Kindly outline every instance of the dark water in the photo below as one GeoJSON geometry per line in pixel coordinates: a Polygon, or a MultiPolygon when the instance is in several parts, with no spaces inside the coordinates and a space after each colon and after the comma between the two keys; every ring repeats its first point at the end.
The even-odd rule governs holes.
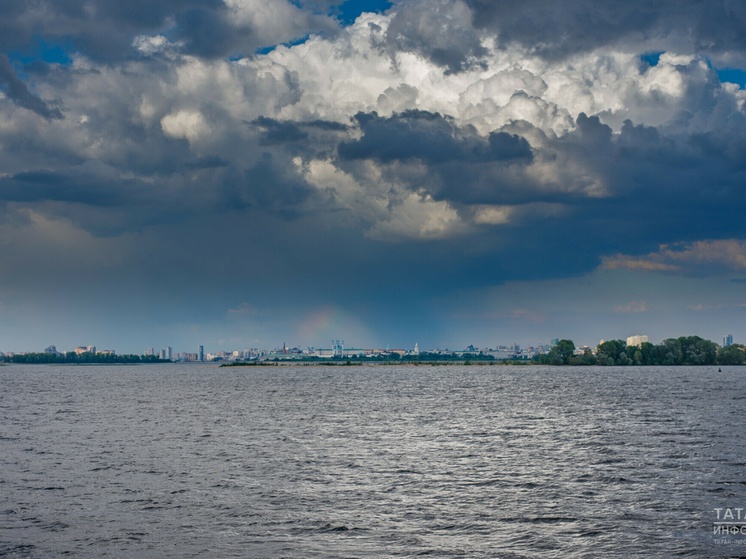
{"type": "Polygon", "coordinates": [[[226,369],[175,365],[127,367],[0,366],[0,555],[12,557],[410,557],[724,557],[746,555],[746,536],[714,536],[715,508],[746,508],[746,368],[623,368],[459,367],[286,367],[226,369]]]}

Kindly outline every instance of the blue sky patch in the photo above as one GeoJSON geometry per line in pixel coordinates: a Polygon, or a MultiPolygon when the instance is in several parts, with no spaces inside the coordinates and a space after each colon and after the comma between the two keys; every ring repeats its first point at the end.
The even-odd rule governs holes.
{"type": "MultiPolygon", "coordinates": [[[[310,35],[306,35],[305,37],[292,41],[281,44],[289,48],[290,47],[305,43],[310,37],[310,35]]],[[[255,54],[267,54],[273,51],[278,45],[274,45],[272,46],[264,47],[257,50],[255,54]]],[[[243,57],[239,57],[235,59],[239,59],[243,57]]]]}
{"type": "Polygon", "coordinates": [[[355,19],[365,12],[383,13],[392,6],[392,2],[387,0],[348,0],[341,5],[337,10],[340,20],[345,26],[354,23],[355,19]]]}
{"type": "Polygon", "coordinates": [[[724,69],[715,69],[721,82],[728,82],[738,84],[742,88],[746,88],[746,71],[739,69],[726,68],[724,69]]]}
{"type": "Polygon", "coordinates": [[[72,58],[67,54],[72,51],[72,46],[64,42],[58,42],[53,40],[49,40],[36,36],[28,44],[8,53],[9,58],[12,63],[17,63],[26,64],[34,61],[41,60],[48,63],[60,64],[66,66],[72,65],[72,58]]]}
{"type": "Polygon", "coordinates": [[[646,62],[652,67],[657,65],[659,61],[660,56],[665,52],[663,51],[656,51],[654,52],[649,52],[641,55],[641,59],[646,62]]]}

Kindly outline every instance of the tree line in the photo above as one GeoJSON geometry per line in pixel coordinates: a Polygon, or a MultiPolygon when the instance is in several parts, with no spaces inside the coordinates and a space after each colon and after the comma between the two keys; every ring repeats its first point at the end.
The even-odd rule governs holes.
{"type": "Polygon", "coordinates": [[[38,353],[18,354],[11,356],[5,355],[4,361],[10,363],[33,364],[63,364],[67,363],[74,364],[84,364],[88,363],[95,364],[126,364],[143,363],[170,362],[161,360],[156,355],[136,355],[128,354],[124,355],[108,354],[96,354],[88,352],[77,354],[74,352],[67,352],[63,354],[45,353],[38,353]]]}
{"type": "Polygon", "coordinates": [[[587,348],[582,355],[575,355],[575,346],[573,341],[565,339],[560,341],[546,354],[534,356],[534,361],[540,364],[553,365],[600,365],[604,366],[651,365],[743,365],[746,361],[746,349],[741,343],[723,347],[711,341],[695,336],[666,339],[657,345],[645,341],[639,346],[628,346],[624,340],[608,340],[597,346],[595,355],[587,348]]]}

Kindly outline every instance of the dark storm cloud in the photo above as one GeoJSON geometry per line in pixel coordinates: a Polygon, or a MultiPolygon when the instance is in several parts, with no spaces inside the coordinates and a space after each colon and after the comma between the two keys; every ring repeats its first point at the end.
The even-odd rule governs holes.
{"type": "Polygon", "coordinates": [[[199,158],[185,163],[185,167],[192,169],[212,169],[222,167],[226,167],[230,165],[229,162],[216,155],[212,155],[199,158]]]}
{"type": "Polygon", "coordinates": [[[415,111],[387,118],[367,113],[356,116],[363,134],[358,140],[345,142],[338,146],[339,164],[344,167],[364,158],[379,162],[387,180],[407,185],[410,189],[450,203],[468,216],[469,208],[484,204],[509,204],[519,208],[534,204],[558,204],[566,209],[556,214],[544,214],[541,205],[529,210],[519,218],[470,240],[487,253],[497,249],[513,264],[501,264],[504,274],[526,278],[541,272],[527,263],[540,254],[554,264],[550,275],[583,273],[599,265],[601,255],[634,249],[641,253],[655,250],[659,244],[684,240],[742,238],[746,235],[746,224],[740,217],[746,202],[743,180],[746,155],[746,127],[691,135],[678,131],[624,122],[618,134],[594,116],[578,115],[575,129],[561,137],[549,137],[527,123],[516,123],[484,139],[468,127],[458,127],[452,120],[437,114],[415,111]],[[574,251],[561,258],[545,249],[557,250],[577,244],[582,239],[582,255],[574,251]],[[528,170],[533,164],[545,169],[541,183],[528,170]],[[580,172],[566,172],[563,164],[552,166],[554,161],[570,161],[580,172]],[[538,147],[529,145],[525,137],[539,138],[538,147]]]}
{"type": "Polygon", "coordinates": [[[120,2],[109,0],[94,0],[87,2],[68,0],[32,2],[27,0],[2,0],[0,7],[0,29],[9,29],[10,33],[0,33],[0,49],[22,49],[32,43],[34,37],[58,38],[68,43],[74,50],[78,50],[95,59],[115,60],[132,54],[131,42],[135,35],[161,30],[170,18],[180,15],[191,9],[203,9],[205,13],[217,14],[224,12],[225,5],[219,0],[166,0],[159,2],[136,1],[132,2],[120,2]]]}
{"type": "MultiPolygon", "coordinates": [[[[728,148],[703,150],[686,134],[666,135],[657,128],[625,122],[619,134],[613,135],[592,117],[578,118],[578,130],[558,140],[557,150],[569,150],[602,178],[609,191],[601,198],[566,198],[565,203],[574,206],[573,222],[583,224],[584,249],[599,254],[610,254],[612,247],[630,247],[637,254],[655,250],[659,244],[706,239],[743,238],[746,234],[746,224],[738,217],[746,205],[746,192],[743,187],[743,171],[734,164],[738,154],[729,151],[733,144],[744,146],[746,132],[728,133],[728,148]]],[[[561,232],[557,232],[558,237],[571,241],[561,232]]]]}
{"type": "Polygon", "coordinates": [[[177,27],[175,33],[175,39],[183,41],[186,53],[208,58],[224,57],[233,54],[240,54],[241,47],[252,42],[253,31],[247,27],[235,27],[231,22],[227,13],[223,10],[193,8],[177,15],[176,20],[177,27]]]}
{"type": "Polygon", "coordinates": [[[703,49],[731,50],[743,48],[746,28],[746,12],[742,3],[725,0],[702,2],[695,0],[670,1],[666,0],[636,0],[624,2],[585,0],[566,2],[559,0],[529,0],[522,2],[499,2],[487,0],[464,0],[472,9],[474,27],[498,32],[498,44],[503,45],[516,42],[547,58],[554,58],[611,44],[630,36],[641,38],[663,37],[675,32],[691,33],[703,49]]]}
{"type": "Polygon", "coordinates": [[[483,45],[485,40],[499,50],[515,43],[546,59],[560,59],[570,55],[621,42],[638,43],[642,40],[665,38],[673,34],[689,36],[700,52],[724,52],[746,48],[746,6],[743,2],[685,0],[674,2],[667,0],[633,0],[625,2],[614,2],[606,0],[579,0],[572,2],[560,0],[527,0],[520,2],[496,0],[464,0],[464,4],[457,2],[427,2],[413,0],[400,3],[386,34],[385,45],[395,58],[396,52],[414,52],[452,73],[485,68],[488,51],[483,45]],[[460,9],[466,4],[470,10],[460,9]]]}
{"type": "Polygon", "coordinates": [[[269,145],[280,144],[290,142],[300,142],[307,139],[308,134],[302,131],[300,127],[297,123],[290,121],[283,122],[270,118],[261,116],[248,124],[262,130],[260,138],[260,144],[265,145],[269,145]]]}
{"type": "Polygon", "coordinates": [[[259,144],[265,146],[285,145],[288,151],[298,154],[303,154],[307,157],[312,157],[321,150],[331,148],[333,138],[340,133],[346,132],[350,127],[346,125],[332,121],[318,120],[302,122],[282,121],[263,116],[247,123],[252,128],[260,131],[259,144]]]}
{"type": "Polygon", "coordinates": [[[379,117],[376,113],[368,114],[360,113],[355,117],[364,133],[361,139],[340,144],[338,151],[343,159],[376,159],[384,163],[417,159],[434,164],[457,160],[469,163],[522,160],[529,163],[532,158],[531,146],[523,137],[502,132],[492,133],[486,141],[472,129],[462,129],[455,125],[453,119],[425,111],[411,110],[386,118],[379,117]]]}
{"type": "Polygon", "coordinates": [[[424,111],[407,111],[387,118],[361,113],[355,116],[363,133],[361,139],[341,143],[337,150],[341,161],[373,159],[387,166],[390,178],[396,179],[398,173],[405,177],[407,164],[426,164],[427,174],[410,183],[412,190],[426,192],[435,199],[471,203],[495,203],[499,200],[504,203],[517,196],[505,181],[511,168],[528,166],[533,161],[534,155],[530,144],[525,138],[517,134],[504,131],[494,131],[487,137],[480,136],[472,127],[458,127],[450,117],[424,111]]]}
{"type": "Polygon", "coordinates": [[[168,33],[171,39],[180,41],[186,53],[208,58],[224,57],[231,55],[252,55],[256,49],[303,37],[313,32],[333,32],[336,26],[331,19],[312,12],[311,8],[301,10],[294,21],[269,21],[258,32],[249,25],[236,22],[223,0],[177,0],[120,2],[116,0],[57,0],[0,0],[0,51],[16,50],[22,54],[34,49],[39,37],[64,43],[69,50],[81,52],[92,59],[112,62],[136,55],[132,45],[133,38],[142,34],[168,33]],[[277,29],[268,29],[269,24],[277,24],[277,29]]]}
{"type": "Polygon", "coordinates": [[[19,79],[6,54],[0,54],[0,87],[5,86],[9,98],[17,105],[32,111],[47,119],[62,119],[63,115],[58,108],[50,108],[46,102],[29,92],[27,85],[19,79]]]}
{"type": "Polygon", "coordinates": [[[302,126],[325,131],[338,132],[342,132],[346,131],[350,129],[350,127],[344,124],[332,121],[320,120],[315,120],[299,123],[302,126]]]}
{"type": "Polygon", "coordinates": [[[285,162],[276,158],[270,153],[264,153],[256,163],[237,178],[229,203],[235,207],[258,207],[270,212],[278,214],[288,219],[296,217],[300,211],[298,206],[307,200],[314,192],[313,188],[285,162]]]}
{"type": "Polygon", "coordinates": [[[106,207],[129,205],[137,206],[146,201],[147,186],[136,180],[114,180],[110,177],[77,171],[67,173],[38,170],[19,173],[9,177],[0,177],[0,200],[4,202],[36,202],[47,201],[64,202],[106,207]]]}
{"type": "Polygon", "coordinates": [[[497,45],[503,48],[514,41],[547,58],[559,58],[576,52],[588,50],[617,41],[632,33],[643,34],[654,29],[661,33],[668,33],[671,29],[657,27],[666,12],[677,10],[675,4],[682,5],[688,2],[648,1],[612,2],[608,1],[584,0],[565,2],[558,0],[527,0],[523,2],[507,2],[484,0],[465,0],[472,10],[472,20],[475,28],[497,33],[497,45]]]}

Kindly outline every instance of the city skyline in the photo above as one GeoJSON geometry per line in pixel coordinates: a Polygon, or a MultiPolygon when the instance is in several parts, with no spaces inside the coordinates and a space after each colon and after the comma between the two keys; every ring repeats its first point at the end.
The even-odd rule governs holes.
{"type": "MultiPolygon", "coordinates": [[[[19,351],[0,349],[0,355],[8,355],[30,353],[51,353],[64,354],[68,352],[79,354],[87,352],[97,354],[125,354],[149,356],[156,356],[163,360],[178,359],[192,361],[211,361],[209,356],[234,354],[234,357],[246,358],[248,353],[265,355],[272,354],[321,351],[336,355],[341,352],[356,350],[383,352],[389,351],[413,353],[428,352],[484,352],[507,351],[518,353],[546,352],[558,342],[560,337],[538,342],[517,342],[507,343],[499,342],[487,345],[448,346],[419,349],[419,344],[415,342],[414,347],[394,346],[376,346],[368,344],[345,344],[344,340],[331,340],[330,343],[319,346],[302,344],[285,344],[265,347],[219,348],[204,350],[204,346],[200,345],[196,352],[188,351],[174,351],[171,345],[160,350],[152,346],[141,352],[116,351],[111,349],[99,350],[94,345],[80,346],[70,349],[58,348],[53,344],[48,346],[43,350],[19,351]]],[[[649,342],[654,345],[660,343],[665,339],[675,339],[675,336],[669,336],[660,340],[650,340],[646,334],[637,334],[620,339],[630,347],[649,342]]],[[[738,339],[734,339],[731,333],[722,337],[722,344],[710,339],[723,348],[735,344],[743,345],[738,339]]],[[[576,343],[576,348],[588,348],[593,350],[606,341],[619,338],[602,338],[595,344],[576,343]]]]}
{"type": "Polygon", "coordinates": [[[188,348],[271,347],[287,339],[318,347],[339,336],[376,347],[465,347],[566,338],[584,345],[646,333],[652,341],[692,334],[720,342],[727,333],[742,341],[746,313],[746,231],[743,163],[746,152],[746,10],[733,2],[589,1],[530,0],[519,4],[473,0],[308,2],[195,0],[128,7],[109,0],[91,0],[86,7],[42,0],[41,4],[21,1],[0,13],[0,342],[7,350],[32,351],[49,346],[76,347],[83,341],[127,353],[178,342],[188,348]]]}

